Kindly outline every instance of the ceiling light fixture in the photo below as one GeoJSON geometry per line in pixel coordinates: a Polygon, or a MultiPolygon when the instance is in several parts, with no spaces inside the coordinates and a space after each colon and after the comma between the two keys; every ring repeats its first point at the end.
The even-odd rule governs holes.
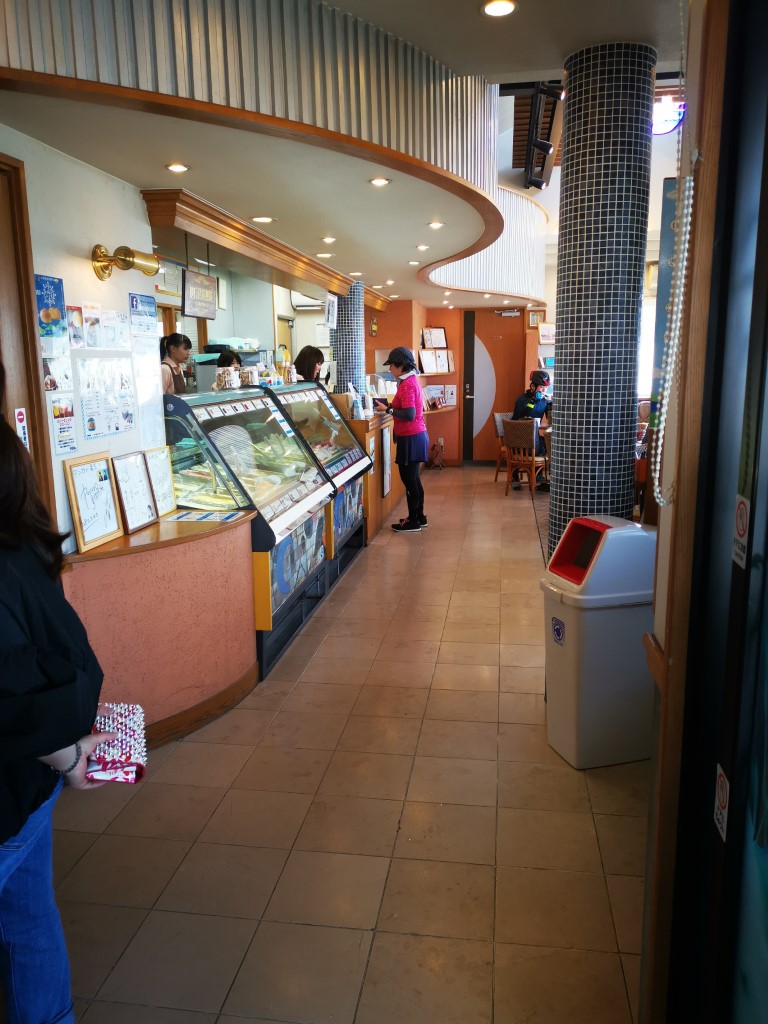
{"type": "Polygon", "coordinates": [[[268,216],[255,216],[251,218],[253,222],[265,224],[274,222],[275,218],[268,216]]]}
{"type": "Polygon", "coordinates": [[[323,252],[325,253],[318,253],[317,252],[316,257],[322,259],[328,259],[333,257],[335,255],[332,253],[327,253],[323,252]]]}
{"type": "Polygon", "coordinates": [[[548,186],[548,182],[542,178],[536,177],[530,177],[528,180],[528,187],[534,187],[540,190],[545,190],[548,186]]]}
{"type": "Polygon", "coordinates": [[[379,284],[371,286],[373,287],[373,288],[378,290],[383,288],[383,285],[379,284]]]}
{"type": "Polygon", "coordinates": [[[561,84],[548,84],[542,83],[539,87],[540,94],[548,97],[557,101],[563,101],[565,97],[565,90],[561,84]]]}
{"type": "Polygon", "coordinates": [[[335,242],[337,238],[330,236],[326,236],[321,239],[322,242],[326,244],[331,244],[335,242]]]}
{"type": "Polygon", "coordinates": [[[376,187],[383,187],[391,183],[391,179],[383,177],[376,177],[368,180],[371,182],[369,183],[376,187]]]}
{"type": "Polygon", "coordinates": [[[532,143],[532,147],[539,152],[543,153],[546,156],[550,156],[554,150],[553,144],[547,140],[543,139],[537,139],[532,143]]]}
{"type": "Polygon", "coordinates": [[[174,173],[183,173],[189,170],[189,166],[179,162],[173,162],[167,165],[166,164],[166,169],[174,173]]]}
{"type": "Polygon", "coordinates": [[[447,290],[443,292],[445,296],[449,296],[452,294],[451,291],[447,290]]]}
{"type": "Polygon", "coordinates": [[[485,293],[483,296],[484,299],[488,299],[491,297],[490,293],[485,293]]]}
{"type": "Polygon", "coordinates": [[[390,297],[390,299],[398,299],[400,295],[396,294],[391,294],[390,297]]]}
{"type": "Polygon", "coordinates": [[[385,283],[388,286],[392,286],[395,282],[394,280],[390,279],[388,280],[386,280],[385,283]]]}
{"type": "Polygon", "coordinates": [[[454,309],[456,307],[452,304],[449,304],[448,308],[450,309],[454,309]]]}
{"type": "Polygon", "coordinates": [[[418,251],[425,251],[429,249],[429,246],[425,244],[420,244],[416,246],[416,247],[418,251]]]}
{"type": "Polygon", "coordinates": [[[515,10],[516,6],[513,0],[489,0],[489,2],[483,3],[482,12],[491,17],[502,17],[507,16],[515,10]]]}
{"type": "Polygon", "coordinates": [[[349,275],[351,277],[359,277],[363,276],[363,272],[350,272],[349,275]]]}
{"type": "Polygon", "coordinates": [[[510,300],[503,300],[503,303],[501,304],[505,305],[509,304],[510,300]]]}
{"type": "Polygon", "coordinates": [[[444,222],[434,221],[427,224],[431,229],[436,230],[440,229],[445,226],[444,222]]]}
{"type": "Polygon", "coordinates": [[[419,261],[409,261],[409,263],[408,265],[412,266],[416,266],[420,265],[419,261]]]}
{"type": "Polygon", "coordinates": [[[442,304],[445,305],[449,305],[448,300],[443,300],[442,304]]]}

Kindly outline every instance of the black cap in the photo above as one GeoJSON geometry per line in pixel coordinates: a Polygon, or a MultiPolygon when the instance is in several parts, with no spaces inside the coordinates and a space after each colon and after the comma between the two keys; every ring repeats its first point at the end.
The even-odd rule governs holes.
{"type": "Polygon", "coordinates": [[[547,371],[538,369],[531,372],[530,377],[530,381],[533,386],[548,386],[550,383],[550,377],[547,371]]]}
{"type": "Polygon", "coordinates": [[[391,350],[388,357],[383,364],[386,366],[395,363],[399,364],[416,366],[413,352],[405,347],[401,346],[391,350]]]}

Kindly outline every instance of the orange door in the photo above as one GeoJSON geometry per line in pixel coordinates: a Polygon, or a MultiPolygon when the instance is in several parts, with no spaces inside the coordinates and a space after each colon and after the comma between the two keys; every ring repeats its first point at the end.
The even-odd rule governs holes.
{"type": "Polygon", "coordinates": [[[512,412],[516,399],[526,388],[524,326],[525,310],[514,316],[502,316],[490,311],[475,311],[474,349],[473,418],[472,459],[480,461],[495,461],[498,447],[493,417],[494,412],[512,412]]]}

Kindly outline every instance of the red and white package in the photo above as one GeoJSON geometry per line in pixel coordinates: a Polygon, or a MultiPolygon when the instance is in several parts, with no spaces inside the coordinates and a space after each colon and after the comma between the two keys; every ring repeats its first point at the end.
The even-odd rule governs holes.
{"type": "Polygon", "coordinates": [[[132,784],[138,782],[143,776],[147,761],[144,714],[142,707],[136,704],[116,703],[101,703],[92,731],[117,733],[116,739],[98,745],[89,757],[85,776],[92,781],[112,781],[132,784]]]}

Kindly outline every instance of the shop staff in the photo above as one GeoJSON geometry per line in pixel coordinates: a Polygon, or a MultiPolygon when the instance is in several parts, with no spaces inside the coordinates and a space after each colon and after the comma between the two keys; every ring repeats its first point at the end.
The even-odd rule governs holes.
{"type": "Polygon", "coordinates": [[[220,353],[217,362],[217,367],[220,368],[234,367],[239,370],[242,366],[242,360],[238,353],[230,349],[228,349],[220,353]]]}
{"type": "Polygon", "coordinates": [[[186,390],[184,374],[184,367],[188,360],[192,346],[190,339],[185,335],[178,333],[174,333],[161,338],[160,343],[161,369],[164,394],[183,394],[186,390]]]}
{"type": "Polygon", "coordinates": [[[320,378],[320,374],[324,359],[323,352],[318,348],[314,346],[304,346],[297,355],[294,365],[297,373],[297,380],[304,381],[318,382],[320,378]]]}
{"type": "Polygon", "coordinates": [[[427,518],[424,512],[424,490],[419,477],[421,464],[428,460],[429,440],[423,416],[423,397],[412,352],[407,347],[398,347],[391,351],[384,365],[389,366],[397,382],[397,391],[391,403],[375,400],[376,411],[388,411],[393,415],[396,444],[396,459],[401,479],[405,485],[408,510],[408,517],[391,526],[397,532],[416,532],[428,526],[427,518]]]}

